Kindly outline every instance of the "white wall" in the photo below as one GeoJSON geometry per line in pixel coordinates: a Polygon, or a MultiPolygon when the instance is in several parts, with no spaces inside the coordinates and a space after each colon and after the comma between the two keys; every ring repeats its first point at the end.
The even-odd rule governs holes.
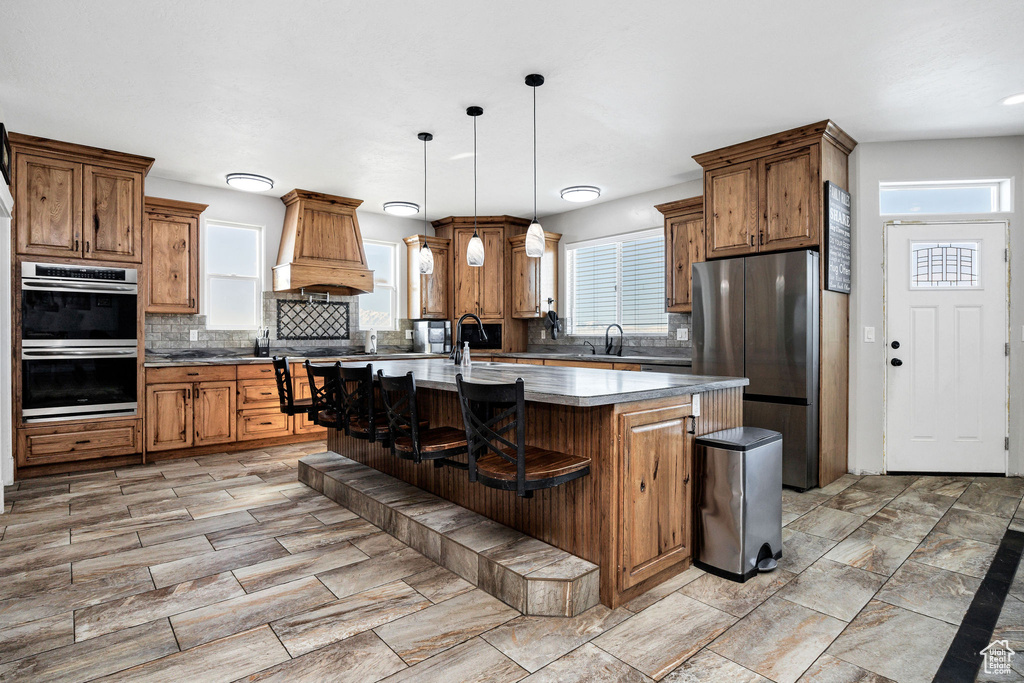
{"type": "MultiPolygon", "coordinates": [[[[664,216],[653,207],[660,204],[700,195],[703,191],[703,180],[698,179],[648,192],[589,206],[542,218],[541,222],[545,230],[562,234],[560,262],[565,263],[565,245],[578,241],[664,226],[664,216]]],[[[566,279],[562,270],[559,274],[559,301],[556,307],[560,312],[566,311],[566,279]]]]}
{"type": "MultiPolygon", "coordinates": [[[[285,210],[284,204],[276,197],[244,192],[226,187],[218,188],[187,183],[150,176],[145,181],[145,195],[206,204],[210,206],[202,215],[201,230],[207,220],[242,223],[265,226],[265,259],[264,290],[272,290],[272,268],[276,263],[285,210]]],[[[404,317],[406,309],[406,292],[405,281],[406,261],[405,246],[402,242],[403,238],[421,231],[423,221],[356,210],[363,239],[397,242],[399,257],[398,272],[399,276],[398,297],[399,317],[404,317]]]]}
{"type": "MultiPolygon", "coordinates": [[[[883,401],[886,346],[884,335],[883,284],[883,222],[894,217],[880,217],[878,190],[879,182],[1004,178],[1013,178],[1014,196],[1012,213],[980,216],[959,216],[955,218],[1004,218],[1010,222],[1011,277],[1010,292],[1010,441],[1009,474],[1023,474],[1024,469],[1024,373],[1022,331],[1024,324],[1024,276],[1013,277],[1014,264],[1024,264],[1024,158],[1024,137],[1005,137],[861,144],[856,147],[850,160],[851,192],[853,199],[853,265],[850,322],[850,441],[849,470],[856,473],[879,473],[883,467],[883,401]],[[876,327],[876,343],[863,342],[864,326],[876,327]]],[[[921,220],[921,215],[906,219],[921,220]]]]}

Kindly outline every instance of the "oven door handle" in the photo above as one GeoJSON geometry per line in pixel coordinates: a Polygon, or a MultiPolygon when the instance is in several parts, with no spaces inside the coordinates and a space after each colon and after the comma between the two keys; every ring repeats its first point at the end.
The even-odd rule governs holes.
{"type": "Polygon", "coordinates": [[[27,289],[41,291],[66,292],[77,293],[81,292],[92,293],[116,293],[137,294],[137,285],[131,285],[109,284],[97,282],[66,282],[56,283],[48,281],[41,282],[26,280],[22,280],[22,290],[27,289]]]}
{"type": "Polygon", "coordinates": [[[122,358],[137,357],[137,349],[40,349],[23,349],[22,358],[26,360],[37,359],[50,359],[59,360],[89,358],[122,358]]]}

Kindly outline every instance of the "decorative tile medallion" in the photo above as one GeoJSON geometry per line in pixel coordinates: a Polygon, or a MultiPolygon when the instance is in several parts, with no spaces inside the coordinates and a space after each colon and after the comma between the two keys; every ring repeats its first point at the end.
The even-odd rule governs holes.
{"type": "Polygon", "coordinates": [[[349,302],[311,302],[277,299],[277,340],[349,340],[349,302]]]}

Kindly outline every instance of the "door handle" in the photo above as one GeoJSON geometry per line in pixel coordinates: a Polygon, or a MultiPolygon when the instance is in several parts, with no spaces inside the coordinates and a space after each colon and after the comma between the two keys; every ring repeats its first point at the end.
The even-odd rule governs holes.
{"type": "Polygon", "coordinates": [[[897,358],[893,358],[890,362],[891,366],[897,367],[902,366],[903,362],[901,359],[897,358]]]}
{"type": "Polygon", "coordinates": [[[754,235],[750,235],[750,246],[753,247],[755,246],[755,237],[754,235]]]}
{"type": "Polygon", "coordinates": [[[898,341],[895,341],[891,342],[891,348],[895,349],[899,349],[900,347],[900,342],[898,341]]]}

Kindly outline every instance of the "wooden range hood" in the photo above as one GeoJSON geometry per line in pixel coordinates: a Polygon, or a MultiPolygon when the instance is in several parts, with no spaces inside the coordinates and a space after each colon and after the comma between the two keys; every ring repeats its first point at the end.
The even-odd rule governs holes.
{"type": "Polygon", "coordinates": [[[286,211],[277,262],[273,270],[273,288],[275,292],[298,292],[303,289],[341,295],[354,295],[373,292],[373,271],[368,269],[356,212],[363,200],[330,195],[298,189],[294,189],[281,198],[286,207],[286,211]]]}

